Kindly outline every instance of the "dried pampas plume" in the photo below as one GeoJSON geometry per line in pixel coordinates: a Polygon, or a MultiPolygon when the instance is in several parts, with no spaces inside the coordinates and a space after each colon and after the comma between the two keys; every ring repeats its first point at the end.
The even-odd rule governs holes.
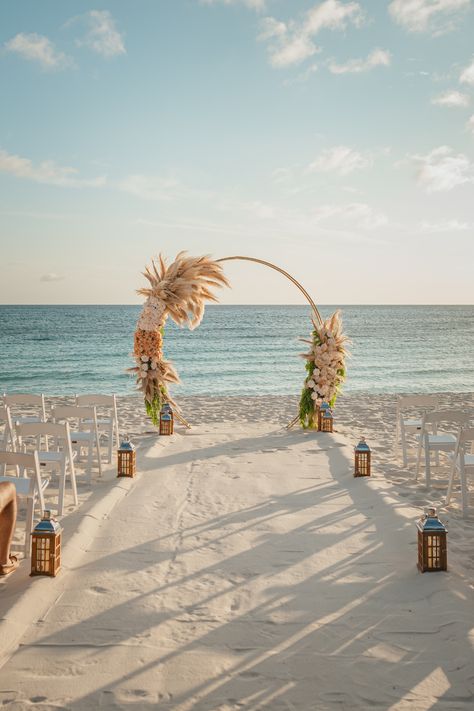
{"type": "Polygon", "coordinates": [[[205,301],[219,301],[211,291],[212,288],[230,286],[219,263],[213,260],[208,255],[200,257],[187,256],[187,252],[180,252],[173,263],[168,266],[160,253],[157,264],[153,259],[151,266],[146,268],[144,275],[150,283],[150,287],[138,289],[137,293],[146,297],[154,297],[164,302],[167,314],[179,325],[188,324],[190,329],[197,327],[203,318],[205,301]]]}
{"type": "Polygon", "coordinates": [[[169,402],[177,408],[169,396],[168,383],[179,383],[179,377],[171,363],[164,359],[162,350],[164,325],[168,316],[178,325],[187,325],[193,330],[203,319],[205,301],[218,301],[211,289],[229,285],[220,265],[208,256],[198,257],[189,257],[186,252],[180,252],[173,263],[168,266],[163,256],[159,255],[157,261],[153,260],[150,267],[146,267],[144,275],[151,286],[139,289],[137,293],[146,297],[146,301],[144,305],[137,324],[134,347],[135,367],[129,370],[136,375],[138,388],[142,391],[147,412],[154,424],[159,424],[159,415],[163,402],[169,402]]]}

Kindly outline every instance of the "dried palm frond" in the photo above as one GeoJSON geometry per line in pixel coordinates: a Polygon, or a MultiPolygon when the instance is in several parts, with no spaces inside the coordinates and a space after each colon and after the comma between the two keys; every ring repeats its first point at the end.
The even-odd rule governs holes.
{"type": "Polygon", "coordinates": [[[187,256],[187,252],[180,252],[176,257],[174,262],[168,266],[160,253],[158,257],[158,263],[152,260],[151,266],[146,268],[143,274],[151,286],[139,289],[137,293],[146,297],[153,296],[163,301],[166,306],[166,312],[178,326],[188,324],[190,329],[194,329],[201,321],[204,314],[204,301],[214,301],[218,300],[211,290],[218,287],[229,286],[221,265],[207,256],[195,257],[187,256]]]}

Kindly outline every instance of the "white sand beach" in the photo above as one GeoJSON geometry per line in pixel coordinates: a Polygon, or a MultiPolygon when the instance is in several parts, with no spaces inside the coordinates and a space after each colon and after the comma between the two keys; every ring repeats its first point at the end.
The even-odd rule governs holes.
{"type": "MultiPolygon", "coordinates": [[[[429,491],[396,461],[392,450],[396,396],[342,396],[337,404],[335,435],[283,428],[296,413],[297,398],[183,398],[180,402],[193,429],[180,428],[172,438],[158,438],[144,418],[142,404],[138,396],[119,399],[121,427],[139,443],[137,479],[115,480],[113,466],[91,490],[80,484],[80,507],[64,516],[64,567],[56,580],[30,579],[25,561],[18,572],[0,583],[0,639],[5,642],[0,673],[0,702],[7,709],[167,709],[204,711],[373,709],[394,710],[470,709],[474,708],[473,602],[474,568],[474,516],[462,519],[457,498],[448,510],[441,507],[440,516],[448,526],[448,573],[420,574],[416,568],[416,521],[426,504],[442,504],[446,488],[440,476],[429,491]],[[363,433],[373,449],[373,476],[369,479],[352,478],[353,445],[363,433]]],[[[474,410],[474,394],[443,396],[444,404],[474,410]]]]}

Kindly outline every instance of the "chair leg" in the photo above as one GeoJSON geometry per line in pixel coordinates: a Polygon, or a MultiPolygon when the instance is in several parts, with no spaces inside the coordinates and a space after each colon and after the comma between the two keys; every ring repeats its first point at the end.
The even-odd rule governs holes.
{"type": "Polygon", "coordinates": [[[403,463],[403,467],[406,468],[408,467],[407,448],[405,429],[403,422],[400,426],[401,442],[402,451],[403,463]]]}
{"type": "Polygon", "coordinates": [[[26,527],[25,525],[25,558],[31,558],[31,533],[33,528],[34,512],[34,498],[32,497],[27,499],[26,527]]]}
{"type": "Polygon", "coordinates": [[[453,462],[451,471],[449,481],[446,498],[445,502],[446,506],[450,504],[454,482],[455,477],[456,475],[457,461],[455,457],[453,457],[453,462]]]}
{"type": "Polygon", "coordinates": [[[425,478],[426,488],[430,488],[431,484],[430,456],[431,454],[429,445],[428,438],[426,438],[425,445],[425,478]]]}
{"type": "Polygon", "coordinates": [[[419,442],[417,456],[415,475],[415,480],[417,480],[419,476],[419,472],[420,468],[422,451],[424,441],[423,434],[420,434],[419,438],[419,442]]]}
{"type": "Polygon", "coordinates": [[[463,517],[467,517],[469,506],[469,495],[466,478],[466,474],[463,455],[461,453],[460,460],[460,473],[461,485],[462,507],[462,511],[463,517]]]}
{"type": "Polygon", "coordinates": [[[61,470],[58,476],[59,482],[58,506],[58,516],[62,516],[64,512],[65,487],[65,471],[61,470]]]}

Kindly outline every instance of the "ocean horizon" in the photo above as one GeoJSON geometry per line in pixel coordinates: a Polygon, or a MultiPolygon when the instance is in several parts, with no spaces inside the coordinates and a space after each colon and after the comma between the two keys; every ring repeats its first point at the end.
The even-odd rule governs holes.
{"type": "MultiPolygon", "coordinates": [[[[135,391],[134,379],[125,371],[132,366],[133,335],[141,305],[0,305],[0,388],[6,392],[43,392],[50,395],[63,395],[93,391],[129,394],[135,391]]],[[[303,359],[298,356],[306,347],[299,339],[309,337],[311,329],[311,309],[305,305],[217,305],[207,306],[202,324],[193,332],[178,328],[169,319],[166,326],[164,346],[165,357],[173,361],[181,377],[181,384],[172,388],[174,395],[278,395],[299,394],[305,375],[303,359]]],[[[345,393],[464,392],[474,391],[474,305],[356,305],[341,306],[319,305],[323,317],[340,307],[345,330],[352,342],[345,393]]]]}

